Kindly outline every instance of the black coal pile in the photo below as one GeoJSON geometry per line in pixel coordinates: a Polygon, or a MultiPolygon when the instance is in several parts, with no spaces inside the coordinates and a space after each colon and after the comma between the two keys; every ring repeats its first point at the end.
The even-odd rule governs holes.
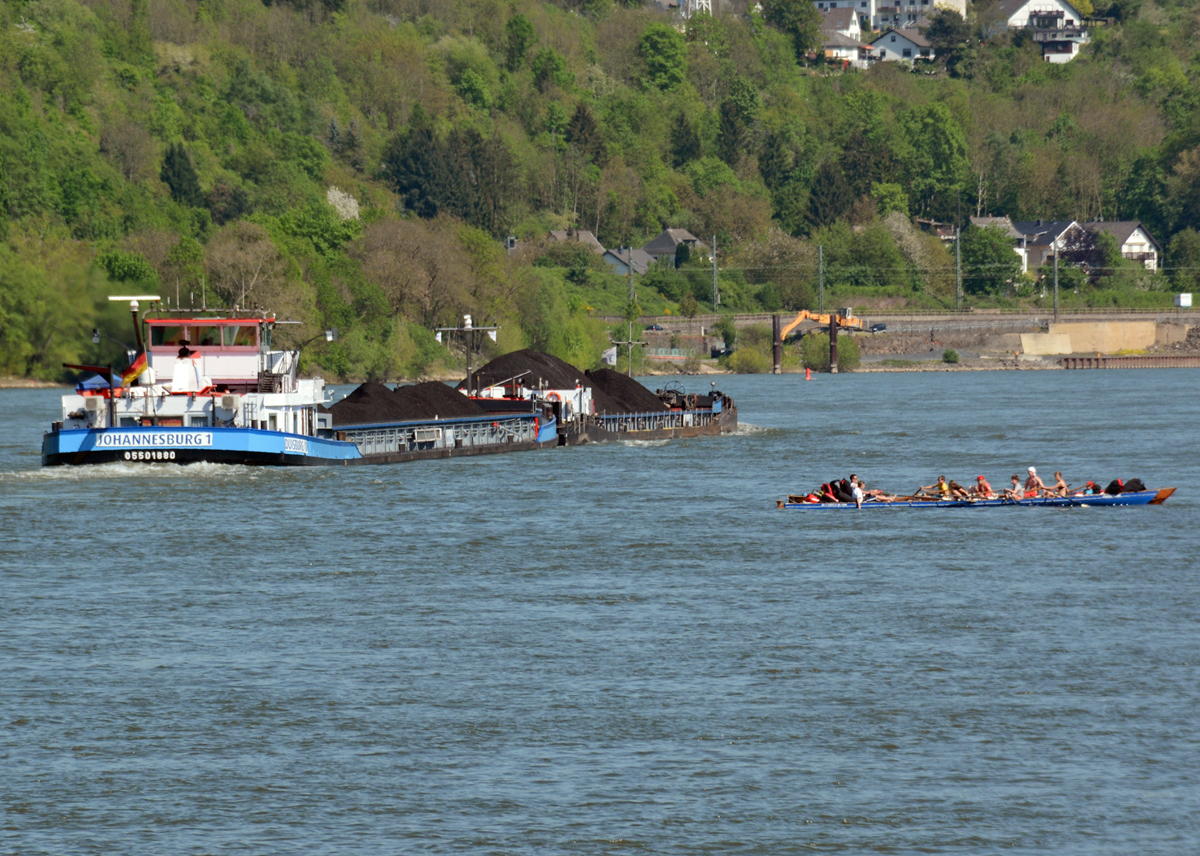
{"type": "MultiPolygon", "coordinates": [[[[554,356],[528,349],[523,349],[500,356],[473,372],[471,376],[472,388],[476,389],[499,384],[518,376],[519,383],[530,388],[569,389],[586,380],[586,373],[554,356]]],[[[466,380],[459,387],[465,388],[466,380]]]]}
{"type": "Polygon", "coordinates": [[[336,427],[430,419],[486,415],[480,407],[460,393],[442,383],[428,382],[397,388],[394,392],[381,383],[368,382],[361,385],[343,399],[332,405],[329,409],[336,427]]]}
{"type": "MultiPolygon", "coordinates": [[[[592,391],[592,398],[597,413],[618,413],[627,412],[602,389],[597,388],[585,372],[553,356],[529,349],[525,349],[499,356],[471,374],[471,387],[476,389],[499,384],[517,378],[519,384],[532,389],[574,389],[577,384],[592,391]]],[[[467,381],[463,381],[458,387],[466,389],[467,381]]]]}
{"type": "Polygon", "coordinates": [[[588,377],[597,389],[601,390],[617,404],[618,410],[607,412],[640,413],[658,412],[671,409],[659,397],[633,378],[612,369],[599,369],[586,372],[588,377]]]}
{"type": "Polygon", "coordinates": [[[335,426],[392,422],[401,421],[403,417],[390,389],[380,382],[366,382],[329,408],[335,426]]]}
{"type": "Polygon", "coordinates": [[[408,386],[398,387],[392,395],[398,403],[409,420],[423,419],[469,417],[486,415],[485,411],[477,404],[460,392],[442,383],[430,381],[408,386]]]}

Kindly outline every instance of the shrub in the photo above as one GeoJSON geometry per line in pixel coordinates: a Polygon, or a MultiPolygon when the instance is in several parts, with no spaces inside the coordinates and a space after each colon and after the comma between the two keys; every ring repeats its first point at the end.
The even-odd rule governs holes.
{"type": "Polygon", "coordinates": [[[959,361],[959,354],[953,349],[946,349],[943,353],[942,359],[944,363],[951,364],[957,364],[959,361]]]}
{"type": "Polygon", "coordinates": [[[749,348],[740,348],[729,357],[727,365],[733,372],[750,374],[755,373],[768,373],[772,367],[770,359],[757,350],[749,348]]]}
{"type": "MultiPolygon", "coordinates": [[[[823,372],[830,370],[829,351],[829,338],[827,333],[814,333],[805,336],[801,342],[802,365],[806,368],[823,372]]],[[[860,364],[860,350],[857,342],[850,336],[838,336],[838,372],[847,372],[855,370],[860,364]]]]}

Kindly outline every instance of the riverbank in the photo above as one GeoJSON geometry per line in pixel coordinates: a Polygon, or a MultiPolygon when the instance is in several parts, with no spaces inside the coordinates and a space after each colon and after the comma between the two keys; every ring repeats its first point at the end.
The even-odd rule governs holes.
{"type": "Polygon", "coordinates": [[[0,376],[0,389],[34,389],[67,388],[68,385],[54,382],[43,381],[34,379],[8,376],[0,376]]]}

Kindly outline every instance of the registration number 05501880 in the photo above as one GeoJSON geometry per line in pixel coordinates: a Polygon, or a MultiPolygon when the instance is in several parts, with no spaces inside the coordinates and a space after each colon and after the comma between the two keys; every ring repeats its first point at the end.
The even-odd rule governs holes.
{"type": "Polygon", "coordinates": [[[129,461],[166,461],[175,460],[177,453],[173,450],[130,450],[123,453],[124,460],[129,461]]]}

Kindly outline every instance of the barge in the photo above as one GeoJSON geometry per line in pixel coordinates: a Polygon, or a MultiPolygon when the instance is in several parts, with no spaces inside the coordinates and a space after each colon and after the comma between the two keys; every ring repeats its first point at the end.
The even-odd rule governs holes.
{"type": "Polygon", "coordinates": [[[119,375],[111,367],[72,365],[66,367],[96,373],[62,399],[62,416],[42,438],[42,466],[106,464],[115,462],[188,464],[197,462],[285,466],[375,464],[548,448],[559,443],[555,421],[535,412],[425,419],[405,419],[335,427],[323,380],[298,378],[299,349],[279,350],[271,348],[276,319],[272,314],[234,310],[149,312],[139,316],[139,301],[158,302],[157,296],[112,298],[130,301],[137,347],[129,350],[130,366],[119,375]]]}
{"type": "Polygon", "coordinates": [[[557,422],[560,445],[569,446],[624,440],[660,440],[736,433],[738,413],[734,401],[711,384],[707,394],[688,394],[678,380],[652,392],[632,378],[610,369],[582,371],[552,356],[527,349],[503,355],[471,374],[459,387],[490,412],[510,412],[530,408],[539,409],[557,422]]]}

